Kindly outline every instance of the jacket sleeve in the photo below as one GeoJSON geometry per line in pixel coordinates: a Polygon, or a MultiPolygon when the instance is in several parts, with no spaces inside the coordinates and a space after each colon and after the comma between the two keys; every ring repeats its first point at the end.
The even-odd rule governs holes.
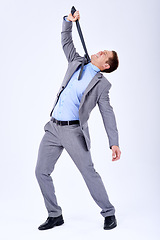
{"type": "Polygon", "coordinates": [[[64,16],[63,19],[62,27],[61,38],[61,42],[63,50],[68,61],[69,62],[73,62],[71,61],[75,60],[79,58],[83,58],[76,52],[76,48],[74,46],[72,38],[72,29],[73,23],[71,22],[66,21],[65,18],[67,16],[64,16]]]}
{"type": "Polygon", "coordinates": [[[110,105],[109,92],[109,91],[111,87],[111,83],[109,86],[104,89],[99,98],[97,103],[103,120],[104,125],[109,141],[109,145],[110,149],[113,145],[119,146],[119,139],[117,127],[115,116],[112,106],[110,105]]]}

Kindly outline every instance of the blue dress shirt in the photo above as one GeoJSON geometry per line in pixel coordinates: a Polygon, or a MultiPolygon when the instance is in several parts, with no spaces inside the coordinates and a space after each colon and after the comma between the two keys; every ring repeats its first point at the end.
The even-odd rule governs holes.
{"type": "MultiPolygon", "coordinates": [[[[52,114],[53,117],[58,120],[64,121],[79,120],[79,110],[80,102],[85,90],[92,79],[100,70],[99,68],[94,65],[90,62],[84,66],[82,75],[81,80],[78,80],[79,73],[81,68],[81,66],[79,66],[72,76],[67,85],[61,94],[52,114]]],[[[66,18],[64,19],[68,21],[66,18]]]]}
{"type": "Polygon", "coordinates": [[[61,94],[52,114],[53,117],[58,120],[64,121],[79,120],[79,110],[80,102],[85,90],[92,79],[100,70],[99,68],[94,65],[90,62],[84,66],[81,80],[78,80],[79,73],[81,68],[81,66],[79,66],[72,76],[67,85],[61,94]]]}

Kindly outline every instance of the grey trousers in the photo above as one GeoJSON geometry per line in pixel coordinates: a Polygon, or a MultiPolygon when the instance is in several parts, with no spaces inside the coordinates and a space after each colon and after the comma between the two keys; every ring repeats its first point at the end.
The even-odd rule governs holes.
{"type": "Polygon", "coordinates": [[[114,206],[110,202],[108,196],[103,183],[99,174],[95,171],[90,152],[87,149],[84,137],[79,124],[61,126],[57,124],[50,120],[44,127],[45,133],[42,139],[39,147],[38,156],[35,172],[44,200],[48,213],[48,217],[56,217],[62,214],[62,209],[58,204],[52,179],[50,175],[54,169],[54,167],[64,148],[68,153],[72,159],[82,175],[85,182],[94,200],[102,210],[101,213],[102,217],[110,216],[115,214],[115,210],[114,206]]]}

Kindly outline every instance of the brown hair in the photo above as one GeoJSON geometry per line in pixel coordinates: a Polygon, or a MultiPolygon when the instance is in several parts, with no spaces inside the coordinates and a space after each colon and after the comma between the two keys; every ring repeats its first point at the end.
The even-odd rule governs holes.
{"type": "Polygon", "coordinates": [[[108,73],[112,72],[118,68],[119,62],[117,52],[116,52],[112,50],[113,56],[112,58],[108,58],[110,59],[105,63],[107,63],[111,66],[110,67],[109,69],[106,69],[100,72],[104,72],[108,73]]]}

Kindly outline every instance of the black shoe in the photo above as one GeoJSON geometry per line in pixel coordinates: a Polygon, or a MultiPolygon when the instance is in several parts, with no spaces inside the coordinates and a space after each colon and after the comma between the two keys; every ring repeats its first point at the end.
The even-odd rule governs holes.
{"type": "Polygon", "coordinates": [[[53,227],[62,225],[64,222],[62,215],[61,215],[57,217],[48,217],[46,221],[44,222],[46,223],[44,223],[37,228],[40,230],[45,230],[53,228],[53,227]]]}
{"type": "Polygon", "coordinates": [[[109,230],[115,228],[117,226],[117,222],[114,214],[113,216],[111,216],[105,217],[104,224],[104,228],[105,230],[109,230]]]}

